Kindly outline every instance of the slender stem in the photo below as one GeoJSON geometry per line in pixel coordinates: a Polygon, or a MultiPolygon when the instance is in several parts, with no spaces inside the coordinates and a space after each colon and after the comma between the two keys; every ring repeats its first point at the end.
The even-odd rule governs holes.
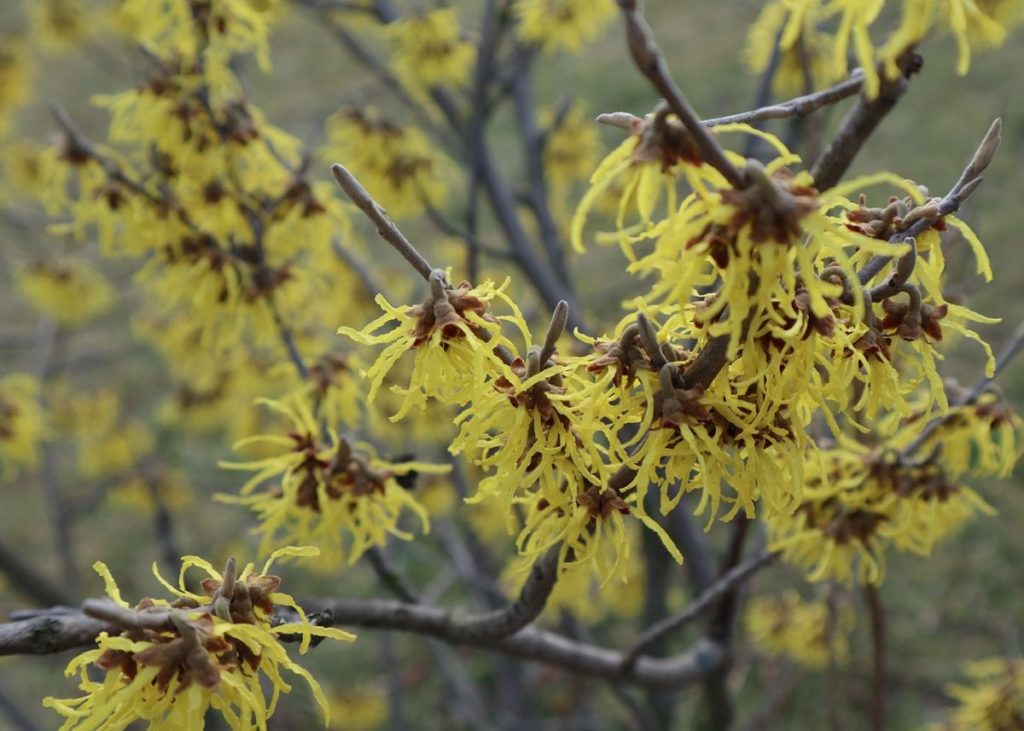
{"type": "Polygon", "coordinates": [[[419,600],[414,592],[390,563],[380,547],[374,546],[369,549],[366,554],[371,566],[381,582],[390,592],[403,601],[412,604],[418,604],[419,600]]]}
{"type": "Polygon", "coordinates": [[[755,573],[768,565],[777,558],[777,554],[766,552],[754,558],[730,568],[712,585],[682,610],[647,628],[624,652],[625,662],[632,663],[649,648],[655,645],[680,628],[702,615],[755,573]]]}
{"type": "Polygon", "coordinates": [[[433,268],[420,253],[402,233],[398,227],[390,218],[387,213],[369,194],[358,181],[343,165],[335,163],[330,169],[339,185],[352,202],[359,208],[376,227],[378,234],[402,256],[425,281],[429,281],[433,268]]]}
{"type": "Polygon", "coordinates": [[[886,706],[886,663],[885,616],[884,607],[877,587],[871,584],[864,586],[864,595],[869,612],[872,641],[872,690],[871,719],[873,731],[883,731],[885,726],[886,706]]]}
{"type": "Polygon", "coordinates": [[[698,116],[670,75],[663,55],[656,43],[650,28],[638,8],[637,0],[617,0],[625,22],[627,39],[632,57],[639,70],[651,82],[686,128],[701,151],[703,159],[720,172],[733,187],[742,188],[744,180],[741,172],[730,162],[718,141],[701,122],[698,116]]]}
{"type": "Polygon", "coordinates": [[[878,96],[870,100],[862,96],[844,120],[839,130],[825,151],[814,164],[811,171],[815,187],[820,190],[827,190],[839,182],[860,150],[873,132],[885,117],[894,107],[908,87],[907,77],[901,76],[893,80],[883,80],[878,96]]]}

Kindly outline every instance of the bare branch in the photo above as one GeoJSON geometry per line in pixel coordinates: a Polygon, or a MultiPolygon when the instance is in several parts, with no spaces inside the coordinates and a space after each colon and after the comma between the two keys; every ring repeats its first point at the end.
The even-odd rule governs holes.
{"type": "Polygon", "coordinates": [[[633,664],[644,652],[683,626],[705,613],[721,598],[743,582],[749,577],[775,560],[778,554],[766,552],[732,568],[681,611],[649,627],[625,650],[623,663],[633,664]]]}
{"type": "MultiPolygon", "coordinates": [[[[981,173],[990,162],[998,147],[1000,139],[1001,120],[995,119],[972,158],[948,193],[939,201],[933,214],[920,217],[904,230],[890,237],[889,242],[897,244],[916,238],[933,226],[938,219],[956,213],[964,202],[975,192],[983,179],[981,173]]],[[[877,255],[871,258],[857,274],[861,284],[866,284],[878,274],[892,258],[884,255],[877,255]]]]}
{"type": "Polygon", "coordinates": [[[842,101],[859,93],[863,85],[863,71],[856,68],[850,77],[824,90],[796,97],[787,101],[761,107],[745,112],[703,120],[703,124],[710,127],[734,123],[752,123],[762,121],[806,116],[822,108],[842,101]]]}
{"type": "Polygon", "coordinates": [[[700,121],[699,117],[671,77],[662,54],[655,41],[650,28],[637,7],[637,0],[617,0],[624,18],[628,43],[634,61],[643,75],[648,78],[686,128],[701,151],[703,159],[720,172],[733,187],[740,188],[743,184],[743,177],[740,171],[729,161],[717,140],[700,121]]]}
{"type": "Polygon", "coordinates": [[[390,563],[381,548],[373,545],[366,553],[371,566],[382,584],[393,594],[404,602],[415,604],[420,602],[415,593],[405,582],[401,576],[390,563]]]}
{"type": "Polygon", "coordinates": [[[433,268],[414,246],[407,239],[381,206],[377,203],[350,172],[340,164],[335,163],[330,169],[339,185],[352,202],[359,208],[376,227],[379,235],[407,260],[421,277],[428,282],[433,268]]]}
{"type": "MultiPolygon", "coordinates": [[[[480,638],[474,633],[464,631],[449,610],[392,601],[329,599],[306,602],[307,608],[330,611],[336,624],[406,632],[433,637],[452,643],[483,648],[511,656],[544,663],[581,675],[650,687],[683,687],[694,684],[719,667],[724,659],[724,653],[717,644],[702,640],[686,652],[664,659],[640,658],[631,668],[624,668],[622,652],[570,639],[555,633],[528,627],[511,636],[500,638],[480,638]]],[[[116,633],[122,629],[119,625],[94,619],[77,610],[66,609],[47,612],[31,619],[0,624],[0,655],[25,654],[47,654],[92,645],[101,631],[116,633]]]]}
{"type": "Polygon", "coordinates": [[[853,160],[877,126],[892,109],[908,87],[907,76],[920,68],[920,57],[911,52],[906,55],[903,63],[904,73],[895,79],[889,80],[883,78],[878,96],[870,100],[862,96],[844,120],[838,132],[823,154],[814,164],[811,171],[815,187],[819,190],[826,190],[836,185],[846,172],[853,160]]]}
{"type": "Polygon", "coordinates": [[[29,619],[0,624],[0,656],[21,654],[25,655],[50,654],[93,644],[99,633],[105,631],[116,633],[120,631],[119,627],[108,622],[90,617],[73,608],[49,612],[29,619]]]}
{"type": "Polygon", "coordinates": [[[871,719],[873,731],[881,731],[885,728],[886,692],[886,669],[885,614],[878,588],[868,583],[864,588],[864,596],[869,610],[872,644],[872,678],[871,719]]]}
{"type": "Polygon", "coordinates": [[[534,563],[530,573],[515,602],[505,608],[458,620],[458,626],[471,642],[475,642],[498,639],[512,635],[533,622],[543,610],[557,580],[561,546],[559,542],[534,563]]]}

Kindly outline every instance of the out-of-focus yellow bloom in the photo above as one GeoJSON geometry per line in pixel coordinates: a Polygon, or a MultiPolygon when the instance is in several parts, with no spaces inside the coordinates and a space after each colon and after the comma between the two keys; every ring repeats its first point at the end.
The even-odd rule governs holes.
{"type": "Polygon", "coordinates": [[[572,52],[580,50],[584,44],[593,40],[602,32],[617,12],[612,0],[514,0],[513,9],[519,20],[516,33],[523,41],[540,44],[547,51],[566,50],[572,52]]]}
{"type": "Polygon", "coordinates": [[[252,563],[237,572],[232,558],[224,575],[198,556],[184,556],[177,589],[163,579],[153,564],[158,580],[177,600],[143,599],[133,612],[125,602],[109,569],[99,561],[94,564],[114,605],[112,613],[134,619],[137,625],[114,637],[104,631],[96,639],[98,647],[74,658],[67,666],[66,675],[79,675],[82,696],[69,699],[46,698],[43,703],[66,718],[61,731],[93,729],[124,729],[139,720],[150,722],[150,728],[201,728],[210,708],[221,713],[231,730],[267,729],[267,719],[274,713],[280,694],[292,691],[281,672],[285,670],[305,680],[328,723],[330,707],[316,679],[287,655],[280,636],[296,635],[301,639],[300,654],[308,651],[314,636],[352,641],[354,636],[341,630],[312,624],[290,595],[277,591],[282,579],[268,573],[273,562],[280,557],[317,555],[317,549],[288,547],[275,551],[259,574],[252,563]],[[201,582],[205,594],[193,594],[185,588],[184,575],[190,567],[198,567],[209,576],[201,582]],[[298,621],[279,624],[274,615],[279,606],[297,613],[298,621]],[[95,680],[89,671],[94,666],[105,672],[102,682],[95,680]],[[264,682],[272,692],[268,702],[264,682]]]}
{"type": "Polygon", "coordinates": [[[759,16],[749,30],[745,57],[749,68],[756,74],[764,74],[778,53],[772,78],[772,88],[777,95],[793,96],[824,88],[840,78],[834,62],[834,37],[822,29],[823,9],[819,0],[774,0],[765,4],[759,16]]]}
{"type": "Polygon", "coordinates": [[[151,454],[155,446],[155,438],[147,426],[140,421],[126,418],[122,413],[120,400],[117,393],[110,389],[102,389],[88,394],[72,394],[59,390],[60,402],[54,406],[54,416],[62,430],[74,439],[77,453],[77,464],[80,475],[89,478],[113,475],[134,470],[147,455],[151,454]]]}
{"type": "Polygon", "coordinates": [[[1009,731],[1019,728],[1024,717],[1024,667],[1018,659],[991,658],[966,664],[966,673],[971,679],[971,684],[952,684],[946,689],[950,696],[959,704],[951,713],[948,723],[929,725],[929,731],[1009,731]]]}
{"type": "Polygon", "coordinates": [[[6,35],[0,39],[0,141],[9,133],[14,114],[32,97],[32,80],[34,69],[25,41],[18,36],[6,35]]]}
{"type": "Polygon", "coordinates": [[[457,8],[449,7],[408,16],[388,25],[387,31],[393,47],[392,63],[399,78],[407,85],[414,88],[427,88],[440,85],[461,85],[467,81],[476,58],[476,46],[462,38],[457,8]]]}
{"type": "Polygon", "coordinates": [[[332,722],[331,728],[340,731],[377,731],[385,727],[389,716],[389,712],[386,695],[380,688],[369,686],[342,689],[329,696],[332,722]]]}
{"type": "Polygon", "coordinates": [[[43,48],[52,52],[63,52],[77,47],[90,38],[95,30],[87,4],[76,0],[27,0],[26,5],[33,38],[37,39],[43,48]]]}
{"type": "Polygon", "coordinates": [[[582,105],[574,104],[563,113],[557,115],[555,110],[545,110],[540,117],[541,124],[546,130],[543,161],[549,189],[549,196],[553,210],[560,220],[569,221],[576,201],[576,187],[587,180],[600,155],[600,140],[596,126],[582,105]]]}
{"type": "Polygon", "coordinates": [[[157,508],[157,498],[166,509],[178,510],[195,504],[195,492],[183,473],[176,471],[168,471],[155,474],[138,474],[112,488],[107,495],[109,503],[119,509],[129,509],[145,514],[152,514],[157,508]]]}
{"type": "Polygon", "coordinates": [[[70,257],[57,260],[39,260],[25,267],[18,273],[17,283],[23,297],[36,309],[62,325],[69,326],[79,325],[101,314],[110,307],[114,299],[114,290],[100,271],[85,260],[70,257]]]}
{"type": "Polygon", "coordinates": [[[806,456],[804,500],[793,515],[767,515],[771,544],[786,560],[804,568],[812,581],[831,577],[843,582],[879,583],[884,579],[885,555],[890,548],[927,556],[937,542],[956,532],[967,521],[979,513],[992,516],[996,511],[980,495],[957,479],[964,475],[1006,475],[1020,454],[1019,419],[991,394],[983,394],[978,403],[956,407],[947,413],[886,414],[875,422],[875,433],[855,438],[840,434],[835,444],[806,456]]]}
{"type": "Polygon", "coordinates": [[[856,616],[849,606],[836,606],[831,617],[828,603],[824,601],[803,601],[795,591],[788,591],[780,595],[755,597],[746,610],[744,623],[753,645],[761,652],[772,657],[785,656],[806,667],[816,669],[824,667],[831,661],[841,665],[847,661],[849,652],[848,637],[856,616]]]}
{"type": "Polygon", "coordinates": [[[396,218],[418,214],[423,210],[425,201],[434,207],[443,202],[447,196],[446,159],[419,129],[397,125],[372,107],[339,111],[327,120],[327,144],[321,148],[321,156],[332,161],[341,160],[390,214],[396,218]]]}
{"type": "Polygon", "coordinates": [[[956,69],[961,76],[968,73],[972,52],[1002,46],[1011,30],[1024,22],[1024,3],[1019,0],[901,0],[899,19],[883,39],[874,27],[886,4],[884,0],[773,0],[765,6],[750,32],[747,50],[748,63],[756,73],[764,72],[775,54],[779,54],[774,79],[776,91],[789,94],[806,91],[808,86],[819,88],[834,82],[849,72],[849,58],[853,58],[865,74],[864,93],[871,99],[880,92],[882,77],[894,79],[902,73],[899,64],[901,58],[939,28],[948,30],[955,38],[958,47],[956,69]],[[812,78],[806,79],[805,68],[812,78]]]}
{"type": "Polygon", "coordinates": [[[385,545],[390,535],[409,541],[413,535],[399,527],[399,521],[407,509],[417,517],[424,532],[429,531],[429,515],[403,483],[417,472],[440,474],[450,470],[450,466],[408,461],[391,461],[378,457],[370,444],[351,444],[331,431],[326,442],[319,438],[320,429],[309,407],[297,398],[289,403],[262,402],[291,421],[292,430],[286,435],[259,435],[239,442],[238,449],[250,444],[276,446],[274,455],[248,462],[223,462],[222,467],[255,473],[242,488],[240,496],[218,495],[219,501],[248,506],[258,516],[259,526],[253,531],[261,535],[261,546],[266,547],[281,539],[308,542],[319,546],[324,552],[325,561],[333,565],[343,562],[354,563],[369,547],[385,545]]]}
{"type": "Polygon", "coordinates": [[[16,474],[19,468],[35,466],[38,462],[41,443],[51,434],[47,417],[40,403],[40,385],[37,379],[27,374],[16,373],[0,378],[0,476],[6,478],[16,474]]]}
{"type": "Polygon", "coordinates": [[[941,17],[955,38],[958,47],[957,72],[962,76],[968,72],[973,51],[1000,47],[1004,44],[1011,30],[1024,23],[1024,3],[1019,0],[945,0],[939,4],[941,17]]]}

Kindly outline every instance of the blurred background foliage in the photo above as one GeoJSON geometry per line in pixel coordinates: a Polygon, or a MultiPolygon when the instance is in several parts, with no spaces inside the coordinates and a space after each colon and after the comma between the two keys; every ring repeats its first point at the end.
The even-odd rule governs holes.
{"type": "MultiPolygon", "coordinates": [[[[238,474],[217,469],[217,461],[232,456],[227,435],[198,437],[162,430],[156,414],[173,385],[159,358],[133,335],[133,316],[146,293],[133,285],[131,262],[103,261],[101,267],[115,288],[107,311],[62,341],[59,352],[49,352],[53,329],[15,291],[12,268],[35,252],[59,249],[59,238],[47,234],[42,212],[13,205],[0,212],[0,377],[18,371],[61,373],[78,391],[112,388],[122,414],[93,417],[97,430],[106,417],[121,430],[135,422],[149,426],[159,458],[181,482],[165,493],[175,541],[186,554],[253,556],[246,512],[209,501],[210,494],[237,490],[238,474]]],[[[978,311],[1004,320],[981,333],[997,348],[1018,325],[1024,311],[1024,268],[1021,264],[1021,199],[1024,194],[1024,45],[1017,36],[1002,51],[975,56],[969,77],[957,77],[951,39],[930,40],[922,49],[924,70],[857,159],[851,174],[888,168],[940,192],[952,183],[992,118],[1004,119],[1003,147],[964,215],[986,244],[996,269],[995,283],[974,295],[968,247],[953,246],[949,271],[965,274],[951,285],[978,311]]],[[[939,544],[931,561],[895,555],[883,591],[889,621],[891,729],[914,728],[939,716],[948,703],[943,686],[959,677],[964,659],[1020,654],[1019,622],[1024,613],[1021,562],[1024,551],[1024,501],[1015,480],[977,486],[1001,515],[970,522],[959,538],[939,544]]],[[[337,702],[337,729],[377,729],[403,718],[407,729],[473,728],[462,694],[452,692],[450,679],[462,677],[511,699],[517,687],[532,689],[526,708],[517,709],[523,729],[595,729],[627,727],[629,714],[608,686],[536,665],[500,662],[484,651],[442,648],[422,639],[364,631],[355,646],[327,647],[311,656],[310,665],[337,702]]],[[[162,552],[154,539],[159,514],[144,488],[122,480],[77,478],[70,444],[55,443],[44,472],[19,474],[0,483],[0,542],[47,576],[61,581],[44,481],[60,479],[62,496],[77,506],[73,521],[74,552],[82,575],[72,594],[98,594],[101,586],[86,568],[96,558],[110,565],[128,597],[138,598],[155,589],[148,566],[162,552]]],[[[404,119],[409,115],[351,58],[313,14],[291,7],[272,35],[272,72],[264,75],[247,59],[238,70],[250,97],[272,121],[314,150],[324,144],[324,119],[343,107],[373,105],[404,119]]],[[[760,10],[757,1],[649,0],[646,11],[680,85],[703,117],[719,116],[752,107],[759,81],[747,72],[742,55],[746,29],[760,10]]],[[[821,728],[833,713],[850,729],[862,728],[869,694],[870,656],[866,621],[852,628],[848,663],[834,676],[759,657],[741,636],[734,679],[742,719],[755,719],[771,702],[780,704],[768,728],[821,728]]],[[[58,133],[45,104],[59,101],[92,139],[103,139],[109,115],[89,102],[93,95],[125,89],[138,81],[139,69],[116,43],[88,42],[70,51],[43,51],[32,104],[18,116],[19,135],[46,143],[58,133]]],[[[588,114],[622,110],[643,115],[657,100],[629,62],[618,24],[578,56],[550,55],[538,61],[535,94],[543,107],[568,97],[583,103],[588,114]]],[[[619,317],[618,302],[633,291],[617,250],[595,249],[571,262],[588,321],[610,325],[619,317]]],[[[37,702],[45,693],[68,694],[74,683],[62,678],[62,657],[0,659],[0,690],[43,729],[55,722],[37,702]]],[[[465,599],[437,542],[426,540],[395,546],[393,557],[408,575],[451,605],[465,599]]],[[[370,569],[357,565],[329,577],[289,568],[287,583],[299,595],[375,596],[381,593],[370,569]]],[[[505,104],[490,131],[502,165],[511,171],[521,165],[513,111],[505,104]]],[[[301,687],[274,720],[273,728],[312,728],[315,715],[301,687]]],[[[404,277],[403,264],[359,221],[374,268],[404,277]]],[[[946,361],[946,373],[969,384],[981,373],[980,353],[966,348],[946,361]]],[[[767,594],[801,584],[798,574],[779,565],[754,580],[752,593],[767,594]]],[[[417,245],[441,258],[450,246],[425,221],[415,219],[404,226],[417,245]]],[[[593,628],[613,646],[623,643],[634,629],[612,611],[593,628]]],[[[1012,404],[1024,406],[1024,362],[1017,362],[999,379],[1012,404]]],[[[0,39],[26,28],[22,4],[0,2],[0,39]]],[[[17,587],[0,575],[0,617],[29,604],[17,587]]],[[[461,1],[466,27],[476,28],[480,2],[461,1]]],[[[679,724],[686,724],[696,695],[681,694],[679,724]]],[[[674,576],[671,605],[686,603],[685,582],[674,576]]],[[[838,126],[843,109],[818,113],[827,131],[838,126]]],[[[542,621],[576,632],[567,619],[550,610],[542,621]]],[[[511,553],[510,539],[500,534],[492,539],[494,551],[511,553]]],[[[599,130],[606,150],[621,138],[618,130],[599,130]]],[[[313,179],[328,179],[327,167],[317,160],[313,179]]],[[[621,596],[615,602],[629,608],[631,597],[621,596]]],[[[771,127],[785,136],[786,122],[771,127]]],[[[451,502],[440,490],[435,503],[451,502]]]]}

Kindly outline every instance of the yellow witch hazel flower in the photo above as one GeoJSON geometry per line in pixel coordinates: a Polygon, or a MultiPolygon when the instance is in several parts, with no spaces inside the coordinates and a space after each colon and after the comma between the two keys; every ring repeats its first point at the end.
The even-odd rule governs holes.
{"type": "Polygon", "coordinates": [[[514,0],[513,11],[520,20],[516,33],[523,42],[540,44],[546,51],[566,50],[572,52],[579,51],[583,45],[595,39],[617,13],[613,0],[514,0]]]}
{"type": "Polygon", "coordinates": [[[260,435],[241,440],[236,446],[265,445],[275,449],[270,456],[247,462],[223,462],[221,467],[255,473],[242,488],[239,496],[217,495],[219,501],[247,506],[258,516],[259,524],[253,531],[259,534],[264,548],[282,540],[314,543],[322,548],[325,561],[333,565],[345,561],[352,565],[371,547],[384,545],[390,536],[411,540],[413,535],[398,525],[407,509],[418,519],[424,532],[430,531],[428,513],[411,493],[411,483],[417,473],[440,474],[450,470],[449,466],[397,460],[393,462],[379,457],[370,445],[350,442],[329,430],[326,442],[319,439],[320,429],[311,410],[301,399],[293,399],[286,404],[262,399],[263,404],[284,416],[291,422],[292,430],[286,435],[260,435]]]}
{"type": "Polygon", "coordinates": [[[448,194],[445,173],[448,161],[419,129],[394,123],[372,107],[346,109],[336,113],[327,120],[327,143],[319,150],[325,159],[341,160],[394,218],[415,215],[423,211],[426,202],[435,207],[443,202],[448,194]]]}
{"type": "Polygon", "coordinates": [[[824,11],[820,0],[775,0],[764,4],[761,12],[749,31],[745,56],[749,69],[756,74],[765,73],[777,53],[776,65],[772,78],[772,88],[777,95],[793,96],[826,87],[839,79],[834,62],[834,38],[821,27],[824,11]]]}
{"type": "Polygon", "coordinates": [[[45,314],[61,325],[72,326],[79,325],[101,314],[110,307],[114,299],[114,290],[100,271],[84,260],[73,258],[64,258],[59,260],[41,260],[33,262],[21,269],[17,276],[17,285],[23,297],[37,310],[45,314]]]}
{"type": "Polygon", "coordinates": [[[746,611],[744,624],[752,643],[758,651],[772,657],[787,657],[808,668],[820,669],[832,662],[842,664],[847,661],[849,653],[848,637],[853,627],[855,614],[850,606],[836,606],[831,617],[828,603],[823,601],[805,601],[793,590],[776,596],[762,596],[752,599],[746,611]]]}
{"type": "Polygon", "coordinates": [[[1020,420],[993,396],[983,393],[975,403],[959,406],[944,414],[931,414],[933,421],[920,412],[907,417],[892,412],[878,421],[875,434],[840,435],[836,443],[807,456],[805,498],[793,515],[768,515],[770,546],[783,552],[783,559],[807,569],[810,581],[831,578],[841,581],[880,584],[884,577],[885,554],[889,547],[927,557],[937,542],[949,536],[977,514],[993,515],[996,511],[977,492],[957,481],[964,473],[979,476],[1008,474],[1021,452],[1019,437],[1020,420]]]}
{"type": "Polygon", "coordinates": [[[32,77],[34,69],[25,41],[20,37],[6,34],[0,41],[0,141],[9,133],[14,115],[32,96],[32,77]]]}
{"type": "Polygon", "coordinates": [[[16,373],[0,378],[0,477],[6,478],[16,474],[19,468],[32,467],[38,463],[41,444],[50,434],[47,417],[40,404],[40,383],[32,375],[16,373]]]}
{"type": "Polygon", "coordinates": [[[1018,0],[905,0],[889,3],[889,7],[899,5],[899,19],[884,39],[873,37],[872,32],[887,6],[885,0],[773,0],[766,4],[750,32],[747,51],[748,63],[756,73],[765,72],[777,48],[779,56],[773,84],[780,93],[801,93],[828,85],[848,73],[851,56],[864,74],[864,93],[870,98],[878,96],[883,78],[896,79],[901,73],[901,59],[936,29],[949,30],[957,44],[957,73],[964,76],[968,71],[973,51],[1003,46],[1012,28],[1024,23],[1024,4],[1018,0]]]}
{"type": "Polygon", "coordinates": [[[38,39],[44,49],[51,52],[64,52],[78,47],[92,36],[95,26],[87,5],[79,0],[31,0],[25,3],[27,9],[33,37],[38,39]]]}
{"type": "Polygon", "coordinates": [[[393,44],[393,64],[396,74],[409,86],[415,88],[427,88],[440,85],[460,85],[467,81],[476,58],[476,46],[462,38],[457,8],[448,7],[405,17],[387,26],[387,32],[393,44]]]}
{"type": "Polygon", "coordinates": [[[1019,659],[990,658],[966,664],[966,674],[971,678],[971,684],[959,683],[948,686],[947,692],[959,705],[951,711],[948,723],[933,724],[928,726],[929,731],[1013,731],[1020,728],[1024,717],[1024,666],[1019,659]]]}
{"type": "Polygon", "coordinates": [[[489,280],[474,288],[466,281],[455,287],[449,286],[447,275],[439,269],[430,274],[430,293],[422,304],[400,309],[393,306],[380,294],[375,300],[386,313],[359,330],[342,326],[337,332],[365,345],[387,345],[364,375],[372,381],[367,400],[372,401],[397,360],[410,351],[414,351],[415,359],[409,385],[393,387],[404,396],[400,410],[391,418],[397,422],[414,407],[423,409],[429,397],[451,404],[463,404],[478,395],[487,374],[506,368],[494,349],[509,342],[501,334],[501,320],[509,321],[526,332],[526,325],[518,308],[504,292],[510,283],[507,278],[499,287],[489,280]],[[512,315],[496,317],[488,312],[491,302],[496,300],[508,306],[512,315]]]}
{"type": "Polygon", "coordinates": [[[152,729],[179,729],[202,728],[208,710],[218,711],[233,731],[265,730],[281,694],[292,691],[282,672],[287,671],[305,680],[324,716],[325,726],[329,723],[329,705],[317,680],[289,656],[282,643],[284,637],[300,638],[299,654],[305,654],[313,642],[325,638],[353,641],[353,634],[313,623],[290,595],[277,591],[282,580],[268,572],[279,558],[317,556],[317,548],[287,547],[274,551],[259,574],[250,563],[239,572],[234,559],[229,559],[223,572],[216,571],[204,558],[184,556],[177,588],[162,578],[154,562],[153,572],[174,600],[144,598],[133,610],[124,600],[108,567],[99,561],[93,567],[104,580],[109,601],[89,601],[82,608],[87,614],[125,628],[117,636],[103,631],[96,639],[97,647],[74,658],[66,667],[67,676],[79,675],[82,695],[71,699],[45,698],[44,704],[66,718],[60,731],[86,731],[90,729],[124,729],[142,720],[152,729]],[[208,574],[201,582],[203,595],[186,590],[185,574],[193,566],[208,574]],[[296,620],[282,622],[275,613],[283,610],[295,615],[296,620]],[[96,680],[96,670],[106,674],[96,680]]]}

